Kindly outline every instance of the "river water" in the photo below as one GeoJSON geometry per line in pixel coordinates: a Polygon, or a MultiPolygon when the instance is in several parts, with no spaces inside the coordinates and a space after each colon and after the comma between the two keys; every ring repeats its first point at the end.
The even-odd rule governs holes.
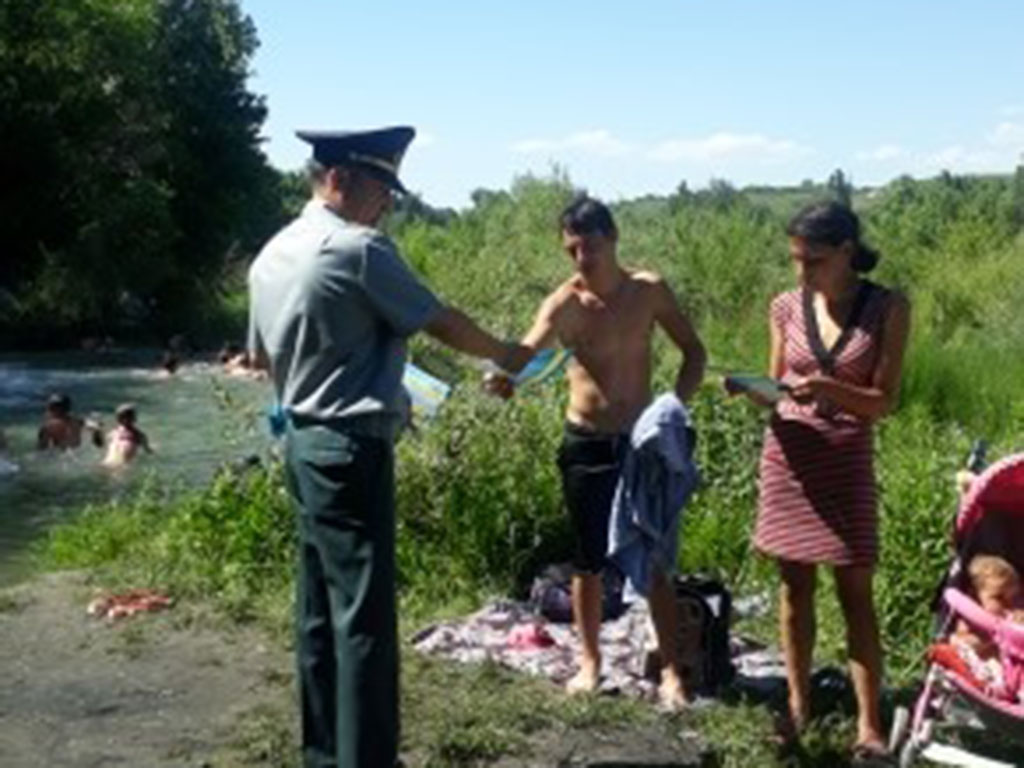
{"type": "Polygon", "coordinates": [[[130,494],[145,481],[176,489],[201,486],[210,479],[219,465],[253,454],[265,456],[271,447],[263,413],[271,395],[268,383],[226,376],[217,365],[204,362],[187,363],[172,377],[161,376],[154,365],[156,352],[9,355],[0,356],[0,424],[10,449],[3,458],[19,467],[9,474],[0,467],[0,586],[15,582],[27,574],[31,561],[31,544],[57,523],[71,517],[85,505],[130,494]],[[113,410],[122,402],[134,402],[138,410],[138,425],[147,435],[154,450],[123,470],[112,471],[99,466],[104,452],[83,439],[83,447],[67,452],[37,451],[34,444],[48,394],[59,391],[70,395],[76,415],[99,417],[106,431],[114,426],[113,410]]]}

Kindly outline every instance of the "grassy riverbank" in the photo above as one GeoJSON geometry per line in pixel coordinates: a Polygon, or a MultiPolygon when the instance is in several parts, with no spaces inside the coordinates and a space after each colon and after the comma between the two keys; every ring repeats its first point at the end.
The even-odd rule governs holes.
{"type": "MultiPolygon", "coordinates": [[[[878,472],[882,490],[883,554],[877,585],[889,684],[897,689],[917,679],[931,619],[928,608],[934,587],[948,561],[948,534],[955,503],[952,478],[975,436],[989,437],[993,457],[1024,448],[1024,318],[1017,306],[1024,293],[1024,241],[1015,222],[1013,190],[1007,179],[900,181],[863,203],[870,239],[884,254],[878,280],[904,289],[914,305],[914,325],[900,409],[878,429],[878,472]]],[[[478,394],[476,369],[417,338],[414,359],[456,385],[439,418],[404,439],[398,449],[398,553],[405,634],[427,620],[471,609],[489,594],[520,594],[541,564],[564,558],[568,543],[553,460],[565,394],[554,384],[505,404],[478,394]]],[[[114,583],[163,586],[186,600],[211,601],[232,619],[260,621],[285,645],[289,635],[293,519],[275,466],[238,477],[223,475],[207,490],[170,499],[154,488],[133,499],[87,509],[73,524],[55,531],[45,550],[50,566],[96,569],[114,583]]],[[[647,707],[624,701],[569,702],[549,687],[490,668],[460,669],[407,654],[404,675],[407,748],[426,764],[473,765],[524,754],[572,733],[599,734],[615,726],[668,739],[696,730],[705,738],[715,765],[773,765],[763,741],[770,728],[767,708],[744,702],[660,720],[647,707]]],[[[692,313],[717,365],[759,371],[764,365],[768,297],[791,284],[783,231],[785,216],[738,194],[724,198],[648,199],[619,205],[622,261],[656,268],[668,278],[692,313]]],[[[445,225],[412,220],[396,233],[406,255],[440,293],[507,336],[521,333],[542,296],[568,273],[558,249],[555,215],[572,190],[564,179],[524,179],[445,225]]],[[[755,470],[765,415],[746,403],[725,399],[711,376],[694,403],[704,484],[686,513],[679,558],[683,569],[716,573],[742,595],[774,588],[772,569],[748,548],[756,495],[755,470]]],[[[818,722],[805,765],[840,765],[852,725],[840,710],[818,722]]],[[[844,629],[830,588],[820,596],[818,661],[842,663],[844,629]]],[[[657,339],[655,376],[660,389],[669,384],[679,358],[657,339]]],[[[775,631],[767,620],[739,629],[771,639],[775,631]]]]}

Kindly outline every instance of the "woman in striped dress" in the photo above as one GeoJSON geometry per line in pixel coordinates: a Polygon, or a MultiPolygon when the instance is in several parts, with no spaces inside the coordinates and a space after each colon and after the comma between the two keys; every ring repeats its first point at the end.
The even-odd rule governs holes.
{"type": "Polygon", "coordinates": [[[909,304],[902,295],[865,280],[861,275],[874,267],[879,255],[861,243],[859,221],[853,212],[836,202],[809,206],[794,217],[787,230],[799,287],[774,297],[770,313],[771,350],[770,375],[784,383],[785,396],[772,406],[774,411],[766,431],[760,466],[760,499],[754,541],[756,548],[777,561],[781,578],[780,629],[789,686],[789,721],[784,724],[783,738],[795,738],[810,717],[809,682],[815,634],[814,590],[818,563],[832,565],[846,625],[850,669],[858,705],[858,725],[854,756],[868,759],[886,751],[878,707],[882,658],[871,584],[878,553],[877,493],[873,467],[873,423],[890,411],[897,399],[902,360],[909,327],[909,304]]]}

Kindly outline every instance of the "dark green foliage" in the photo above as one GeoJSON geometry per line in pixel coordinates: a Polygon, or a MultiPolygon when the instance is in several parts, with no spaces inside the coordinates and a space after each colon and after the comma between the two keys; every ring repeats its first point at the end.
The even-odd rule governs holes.
{"type": "Polygon", "coordinates": [[[266,114],[261,99],[246,91],[247,66],[256,46],[255,30],[233,0],[55,0],[43,3],[0,0],[0,207],[3,211],[5,255],[0,264],[0,286],[14,297],[8,312],[0,314],[0,334],[8,344],[58,343],[70,334],[103,331],[161,336],[183,329],[198,303],[216,298],[212,290],[233,257],[250,252],[282,220],[276,175],[259,150],[258,130],[266,114]]]}
{"type": "Polygon", "coordinates": [[[687,572],[700,572],[718,576],[739,591],[759,581],[765,570],[753,556],[750,538],[756,502],[757,457],[762,439],[764,416],[757,408],[742,400],[729,400],[712,388],[706,387],[698,395],[693,405],[695,418],[700,427],[697,445],[697,460],[702,472],[702,484],[688,506],[683,522],[680,546],[680,567],[687,572]]]}
{"type": "Polygon", "coordinates": [[[418,599],[436,604],[484,590],[521,592],[544,564],[568,558],[571,549],[563,513],[554,458],[561,431],[561,407],[558,397],[524,398],[514,409],[474,391],[476,381],[461,387],[436,422],[407,437],[399,447],[399,509],[398,562],[403,584],[418,599]]]}

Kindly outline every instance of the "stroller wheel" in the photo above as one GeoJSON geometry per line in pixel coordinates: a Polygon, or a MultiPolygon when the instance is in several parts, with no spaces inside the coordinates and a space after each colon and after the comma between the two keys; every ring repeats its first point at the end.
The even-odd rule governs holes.
{"type": "Polygon", "coordinates": [[[890,754],[897,754],[907,735],[909,729],[910,719],[910,712],[908,708],[904,706],[900,706],[895,709],[890,734],[888,747],[890,754]]]}

